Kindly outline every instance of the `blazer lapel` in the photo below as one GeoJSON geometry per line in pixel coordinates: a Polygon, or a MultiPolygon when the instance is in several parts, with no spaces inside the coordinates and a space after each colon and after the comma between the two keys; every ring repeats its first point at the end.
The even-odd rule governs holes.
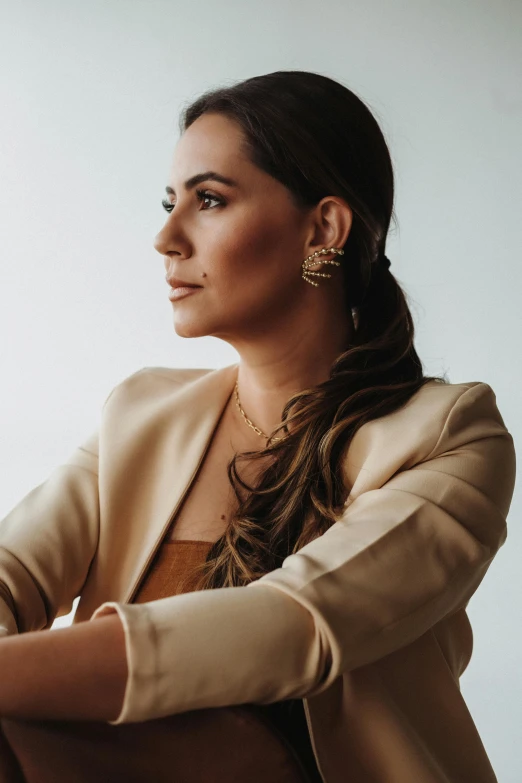
{"type": "Polygon", "coordinates": [[[138,387],[133,399],[116,402],[107,416],[112,419],[105,424],[106,452],[104,462],[104,473],[99,475],[105,486],[98,553],[76,613],[75,622],[87,619],[101,603],[108,600],[131,601],[141,579],[151,562],[194,479],[207,450],[216,427],[233,390],[237,374],[237,364],[207,372],[194,380],[180,383],[173,369],[173,383],[169,384],[168,371],[156,374],[153,370],[144,377],[144,387],[138,387]]]}
{"type": "Polygon", "coordinates": [[[127,587],[125,600],[130,600],[143,573],[147,568],[193,482],[204,457],[220,418],[233,390],[237,373],[237,364],[210,372],[176,390],[165,408],[166,439],[160,451],[161,464],[156,465],[157,469],[148,491],[151,503],[151,512],[146,525],[136,519],[136,556],[125,581],[127,587]]]}

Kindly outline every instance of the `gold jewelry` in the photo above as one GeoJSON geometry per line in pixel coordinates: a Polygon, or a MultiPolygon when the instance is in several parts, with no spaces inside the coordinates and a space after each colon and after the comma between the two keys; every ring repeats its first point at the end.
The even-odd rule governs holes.
{"type": "MultiPolygon", "coordinates": [[[[236,380],[235,389],[236,404],[243,418],[249,427],[250,427],[260,436],[269,441],[269,437],[249,419],[243,409],[240,402],[238,390],[238,384],[236,380]]],[[[278,441],[284,439],[280,437],[275,437],[271,440],[278,441]]]]}
{"type": "Polygon", "coordinates": [[[326,278],[331,278],[330,274],[313,271],[310,271],[310,267],[315,266],[318,264],[329,264],[337,266],[341,265],[339,261],[324,259],[315,260],[321,255],[325,255],[332,252],[340,255],[344,255],[344,250],[339,248],[323,248],[322,250],[316,251],[305,259],[301,265],[303,270],[302,278],[317,288],[320,284],[310,279],[311,276],[326,278]]]}

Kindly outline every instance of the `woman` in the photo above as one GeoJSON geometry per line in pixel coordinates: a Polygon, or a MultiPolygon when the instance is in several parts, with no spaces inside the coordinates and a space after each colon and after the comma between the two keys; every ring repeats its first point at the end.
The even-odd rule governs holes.
{"type": "Polygon", "coordinates": [[[471,654],[472,636],[465,609],[504,538],[515,477],[515,450],[488,383],[454,383],[424,375],[414,344],[414,326],[403,291],[391,272],[385,250],[395,190],[389,150],[375,119],[362,101],[344,86],[319,74],[291,71],[263,75],[205,94],[185,110],[164,202],[168,217],[154,244],[164,261],[176,333],[184,338],[212,335],[231,344],[239,354],[238,364],[217,371],[145,368],[116,386],[104,405],[100,428],[46,482],[24,498],[0,525],[0,620],[6,636],[0,643],[0,670],[11,675],[0,684],[0,713],[5,734],[23,768],[23,738],[46,736],[46,720],[62,721],[60,731],[79,725],[110,731],[132,730],[132,742],[163,721],[210,714],[216,719],[240,708],[266,720],[295,748],[308,778],[333,783],[431,783],[496,780],[458,686],[471,654]],[[150,579],[175,551],[175,542],[192,555],[183,594],[171,595],[150,579]],[[77,597],[81,596],[72,627],[40,635],[77,597]]]}

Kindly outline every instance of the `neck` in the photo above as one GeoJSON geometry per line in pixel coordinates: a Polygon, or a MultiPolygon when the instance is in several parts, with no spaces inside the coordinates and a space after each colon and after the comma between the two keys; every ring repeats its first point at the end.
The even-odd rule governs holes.
{"type": "MultiPolygon", "coordinates": [[[[328,379],[332,364],[341,353],[348,349],[353,330],[351,320],[344,330],[330,331],[322,337],[315,324],[307,325],[297,340],[288,338],[282,340],[250,343],[237,349],[240,356],[237,379],[240,402],[247,417],[266,435],[271,434],[281,422],[283,408],[291,396],[328,379]]],[[[238,426],[250,431],[253,440],[264,446],[262,438],[249,428],[237,408],[234,393],[232,399],[238,426]]]]}

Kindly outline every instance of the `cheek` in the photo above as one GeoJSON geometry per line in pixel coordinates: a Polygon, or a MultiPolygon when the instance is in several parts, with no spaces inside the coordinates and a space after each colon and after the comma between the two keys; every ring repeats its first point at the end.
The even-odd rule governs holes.
{"type": "Polygon", "coordinates": [[[298,273],[299,262],[295,258],[295,234],[284,221],[273,216],[260,218],[256,216],[249,215],[227,227],[223,226],[221,231],[214,237],[212,259],[212,271],[220,288],[225,287],[232,295],[235,286],[243,282],[255,282],[255,289],[269,289],[277,281],[283,284],[285,279],[294,279],[298,273]]]}

